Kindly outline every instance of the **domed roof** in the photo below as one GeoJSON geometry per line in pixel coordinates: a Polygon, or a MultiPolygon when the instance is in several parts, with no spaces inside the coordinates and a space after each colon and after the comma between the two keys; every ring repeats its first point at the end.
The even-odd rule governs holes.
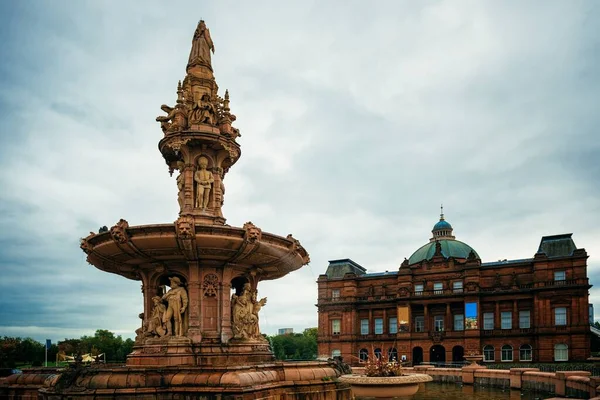
{"type": "MultiPolygon", "coordinates": [[[[458,258],[467,259],[471,251],[473,251],[476,258],[480,258],[473,248],[462,242],[457,240],[441,239],[437,243],[440,243],[442,255],[447,258],[453,257],[454,258],[458,258]]],[[[428,243],[421,247],[412,254],[409,259],[409,265],[417,263],[423,260],[430,260],[435,254],[436,247],[436,241],[428,243]]]]}
{"type": "Polygon", "coordinates": [[[446,229],[453,229],[450,223],[443,219],[442,219],[434,225],[433,230],[446,229]]]}

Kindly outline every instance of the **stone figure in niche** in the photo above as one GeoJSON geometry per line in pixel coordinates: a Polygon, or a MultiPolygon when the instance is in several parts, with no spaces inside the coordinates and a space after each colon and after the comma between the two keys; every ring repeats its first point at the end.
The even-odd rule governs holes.
{"type": "Polygon", "coordinates": [[[168,305],[163,315],[163,322],[166,326],[166,332],[165,336],[184,336],[184,313],[186,312],[188,304],[188,296],[186,291],[178,277],[169,278],[171,289],[162,296],[161,301],[166,301],[168,305]]]}
{"type": "Polygon", "coordinates": [[[200,20],[195,31],[192,42],[192,46],[188,61],[188,67],[195,65],[205,65],[212,68],[211,61],[211,50],[214,54],[215,47],[210,35],[209,30],[203,20],[200,20]]]}
{"type": "Polygon", "coordinates": [[[179,171],[179,174],[176,179],[178,190],[178,201],[180,208],[180,210],[183,210],[184,204],[184,186],[185,182],[184,171],[184,163],[180,161],[178,162],[177,163],[177,167],[179,171]]]}
{"type": "Polygon", "coordinates": [[[250,283],[246,283],[243,287],[242,292],[238,295],[232,295],[232,323],[234,338],[244,340],[261,340],[262,336],[260,335],[258,313],[262,307],[266,304],[266,297],[257,302],[257,291],[252,291],[250,283]]]}
{"type": "Polygon", "coordinates": [[[154,308],[147,324],[147,328],[144,336],[156,336],[160,337],[165,336],[166,330],[163,319],[165,314],[167,310],[165,305],[163,304],[160,296],[154,296],[152,299],[154,304],[154,308]]]}
{"type": "Polygon", "coordinates": [[[207,170],[208,163],[208,159],[204,157],[200,157],[198,162],[200,169],[195,172],[194,179],[197,185],[196,208],[200,208],[204,211],[208,205],[209,201],[209,196],[212,184],[213,184],[214,180],[213,174],[207,170]]]}
{"type": "Polygon", "coordinates": [[[215,120],[216,110],[214,105],[209,94],[205,93],[201,95],[199,92],[194,92],[194,100],[192,104],[192,108],[190,116],[191,123],[203,123],[211,125],[215,125],[215,120]]]}

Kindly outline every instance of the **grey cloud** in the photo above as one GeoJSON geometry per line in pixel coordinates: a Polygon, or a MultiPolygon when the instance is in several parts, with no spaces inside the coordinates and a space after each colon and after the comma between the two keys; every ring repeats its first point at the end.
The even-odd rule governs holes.
{"type": "MultiPolygon", "coordinates": [[[[260,321],[268,334],[289,325],[297,330],[316,325],[316,277],[325,271],[328,259],[350,257],[372,271],[392,270],[428,239],[442,201],[458,239],[471,244],[485,260],[532,257],[542,235],[573,231],[576,244],[587,249],[592,284],[600,270],[598,176],[596,128],[598,124],[598,29],[593,23],[599,11],[590,2],[474,2],[347,2],[343,3],[293,2],[284,6],[275,2],[204,5],[192,1],[178,5],[187,12],[174,24],[167,18],[169,6],[151,0],[144,8],[125,2],[118,10],[100,3],[42,2],[37,9],[14,5],[4,16],[0,29],[10,33],[7,56],[0,64],[0,104],[7,105],[8,118],[0,134],[4,141],[0,161],[0,238],[1,295],[16,311],[2,310],[0,332],[76,332],[95,327],[134,332],[141,306],[139,283],[101,272],[86,264],[77,239],[125,217],[131,224],[168,223],[177,217],[176,188],[155,145],[163,134],[154,120],[162,103],[174,103],[176,82],[184,76],[191,34],[199,17],[206,19],[217,47],[213,61],[218,85],[229,89],[240,132],[243,156],[226,177],[225,215],[231,225],[240,226],[249,219],[267,231],[285,235],[292,232],[311,253],[312,264],[280,280],[261,283],[261,295],[270,297],[260,321]],[[84,299],[84,305],[76,308],[74,299],[84,299]]],[[[594,287],[590,301],[600,300],[594,287]]]]}

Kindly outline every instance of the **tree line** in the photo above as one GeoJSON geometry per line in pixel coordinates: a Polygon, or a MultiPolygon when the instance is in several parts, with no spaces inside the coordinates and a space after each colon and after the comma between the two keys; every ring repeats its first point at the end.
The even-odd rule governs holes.
{"type": "MultiPolygon", "coordinates": [[[[93,356],[104,353],[107,362],[111,362],[120,363],[125,362],[127,355],[132,352],[134,341],[128,338],[124,340],[121,336],[115,336],[114,333],[107,330],[97,330],[93,336],[89,336],[85,335],[78,339],[66,339],[57,343],[52,345],[48,350],[48,363],[53,366],[59,352],[69,355],[85,354],[89,353],[93,356]]],[[[45,357],[45,344],[31,338],[9,337],[5,336],[0,339],[0,368],[13,368],[21,366],[40,366],[44,365],[45,357]]]]}
{"type": "MultiPolygon", "coordinates": [[[[131,338],[124,339],[107,330],[97,330],[93,336],[83,336],[78,339],[66,339],[53,345],[48,349],[48,359],[49,365],[54,365],[58,353],[69,355],[85,354],[90,353],[94,356],[104,353],[107,363],[125,363],[127,354],[132,353],[134,342],[131,338]]],[[[45,359],[45,344],[30,338],[10,337],[4,336],[0,341],[0,368],[13,368],[23,366],[43,366],[45,359]]],[[[282,335],[266,336],[277,360],[314,360],[317,356],[317,328],[309,328],[300,333],[295,333],[282,335]]]]}

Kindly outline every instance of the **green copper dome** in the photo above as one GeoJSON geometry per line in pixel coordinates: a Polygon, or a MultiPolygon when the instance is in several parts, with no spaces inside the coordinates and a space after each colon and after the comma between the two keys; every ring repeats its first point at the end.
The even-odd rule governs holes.
{"type": "MultiPolygon", "coordinates": [[[[437,242],[440,243],[442,255],[447,258],[453,257],[454,258],[460,258],[464,259],[468,258],[470,252],[473,251],[477,259],[480,258],[473,248],[463,242],[456,240],[441,239],[437,242]]],[[[417,263],[423,260],[429,260],[434,256],[436,248],[436,242],[434,241],[424,245],[413,253],[409,259],[409,265],[417,263]]]]}

